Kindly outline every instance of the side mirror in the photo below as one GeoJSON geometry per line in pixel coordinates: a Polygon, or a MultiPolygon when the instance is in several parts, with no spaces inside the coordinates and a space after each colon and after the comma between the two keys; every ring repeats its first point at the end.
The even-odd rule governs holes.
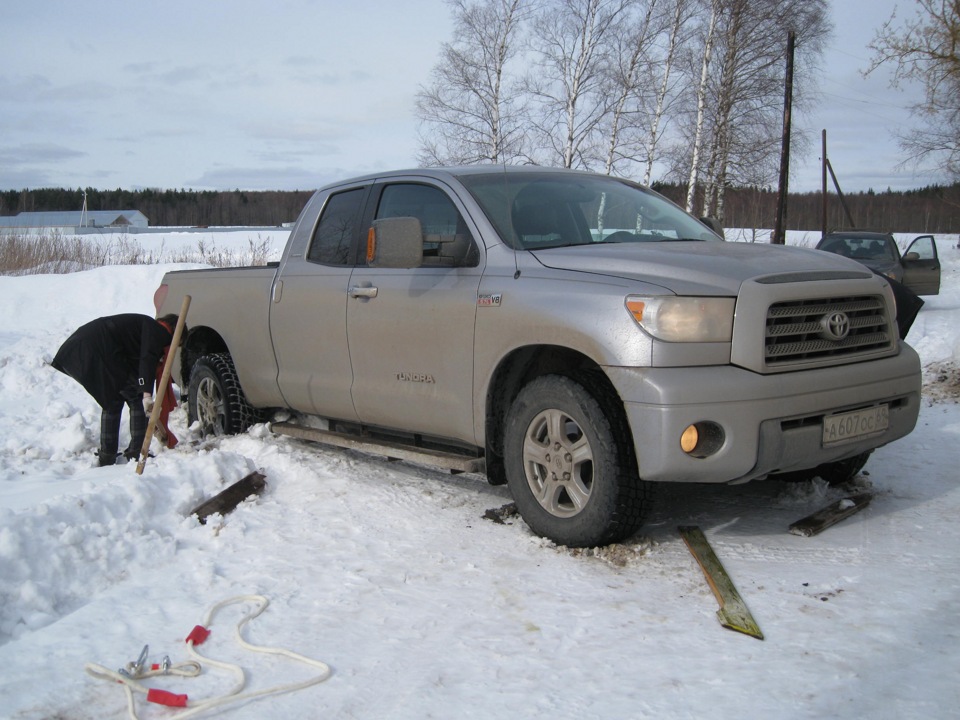
{"type": "Polygon", "coordinates": [[[915,261],[920,259],[919,253],[915,252],[909,252],[903,256],[903,261],[915,261]]]}
{"type": "Polygon", "coordinates": [[[423,261],[423,235],[420,220],[412,217],[396,217],[374,221],[368,233],[366,258],[368,266],[376,268],[387,268],[406,269],[419,267],[423,261]]]}
{"type": "Polygon", "coordinates": [[[713,217],[702,217],[698,219],[705,225],[722,238],[724,238],[724,229],[719,220],[713,217]]]}

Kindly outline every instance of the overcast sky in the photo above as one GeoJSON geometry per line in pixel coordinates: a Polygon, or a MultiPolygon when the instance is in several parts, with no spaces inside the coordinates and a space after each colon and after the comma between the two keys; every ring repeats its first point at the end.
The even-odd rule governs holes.
{"type": "MultiPolygon", "coordinates": [[[[125,0],[36,0],[4,4],[0,33],[0,190],[45,187],[243,189],[313,189],[331,180],[372,171],[415,166],[418,140],[413,97],[437,60],[440,43],[450,39],[451,20],[443,0],[172,0],[148,3],[125,0]]],[[[895,0],[832,0],[835,32],[824,63],[822,100],[816,114],[795,116],[794,125],[811,133],[811,152],[793,156],[791,190],[814,190],[820,187],[820,131],[828,129],[828,155],[845,191],[917,187],[942,180],[935,175],[895,169],[900,156],[891,131],[913,121],[903,111],[909,96],[888,87],[886,73],[864,80],[859,72],[869,64],[868,42],[896,5],[895,0]]],[[[913,0],[900,0],[901,12],[913,12],[913,0]]]]}

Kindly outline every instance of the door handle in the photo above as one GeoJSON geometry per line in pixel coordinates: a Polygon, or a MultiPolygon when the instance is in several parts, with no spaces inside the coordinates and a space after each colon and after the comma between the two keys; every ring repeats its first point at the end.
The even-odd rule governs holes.
{"type": "Polygon", "coordinates": [[[349,294],[351,298],[373,298],[377,297],[378,291],[378,287],[366,287],[354,286],[349,289],[349,294]]]}

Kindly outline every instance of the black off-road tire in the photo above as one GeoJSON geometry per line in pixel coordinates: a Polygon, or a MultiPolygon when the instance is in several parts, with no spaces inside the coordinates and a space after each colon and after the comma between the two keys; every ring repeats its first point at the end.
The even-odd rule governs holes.
{"type": "Polygon", "coordinates": [[[189,424],[199,421],[201,434],[220,436],[242,433],[250,426],[260,421],[261,413],[249,404],[240,385],[232,358],[226,353],[201,356],[195,363],[190,376],[188,410],[189,424]]]}
{"type": "Polygon", "coordinates": [[[504,452],[507,481],[521,516],[533,532],[568,547],[590,547],[610,544],[628,538],[640,527],[647,507],[647,486],[638,476],[629,434],[624,423],[608,416],[600,402],[582,385],[564,376],[546,375],[532,381],[521,390],[508,413],[505,432],[504,452]]]}
{"type": "Polygon", "coordinates": [[[831,486],[840,486],[855,478],[865,465],[872,454],[872,450],[847,459],[831,463],[824,464],[816,468],[815,473],[831,486]]]}

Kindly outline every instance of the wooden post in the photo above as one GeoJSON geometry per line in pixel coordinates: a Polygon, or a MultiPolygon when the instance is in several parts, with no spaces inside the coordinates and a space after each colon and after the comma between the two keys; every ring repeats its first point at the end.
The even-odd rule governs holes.
{"type": "Polygon", "coordinates": [[[154,402],[147,429],[136,470],[138,475],[142,475],[149,452],[150,445],[159,416],[169,379],[171,374],[173,361],[182,335],[186,317],[192,297],[187,294],[184,299],[168,352],[154,402]]]}
{"type": "Polygon", "coordinates": [[[835,186],[840,202],[852,230],[857,228],[856,224],[848,207],[843,193],[829,159],[827,159],[826,165],[835,186]]]}
{"type": "Polygon", "coordinates": [[[793,84],[793,68],[795,41],[795,31],[788,31],[784,100],[782,141],[776,217],[772,240],[772,244],[785,244],[786,232],[786,222],[789,176],[789,165],[793,84]]]}
{"type": "Polygon", "coordinates": [[[828,233],[828,218],[827,173],[827,132],[824,128],[822,131],[822,158],[821,162],[822,188],[821,225],[822,232],[821,239],[828,233]]]}

